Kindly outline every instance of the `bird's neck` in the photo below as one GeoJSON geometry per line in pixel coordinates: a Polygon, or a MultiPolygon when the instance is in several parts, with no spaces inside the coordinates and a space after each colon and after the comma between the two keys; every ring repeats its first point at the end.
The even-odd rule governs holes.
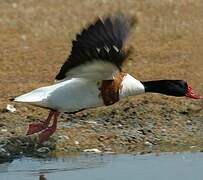
{"type": "Polygon", "coordinates": [[[140,82],[144,85],[145,91],[146,92],[157,93],[173,96],[184,96],[186,92],[180,91],[178,86],[177,86],[176,82],[180,80],[156,80],[154,81],[148,81],[140,82]]]}
{"type": "Polygon", "coordinates": [[[142,84],[144,85],[145,91],[146,92],[158,93],[165,94],[166,92],[166,88],[165,88],[162,80],[159,80],[155,81],[143,81],[142,84]]]}
{"type": "Polygon", "coordinates": [[[120,91],[119,93],[119,97],[122,98],[129,96],[132,96],[145,93],[145,88],[143,84],[138,80],[132,77],[131,75],[127,74],[123,79],[121,85],[120,91]]]}

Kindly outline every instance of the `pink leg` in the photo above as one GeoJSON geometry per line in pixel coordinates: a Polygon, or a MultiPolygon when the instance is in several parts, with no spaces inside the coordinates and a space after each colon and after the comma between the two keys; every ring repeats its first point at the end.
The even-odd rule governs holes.
{"type": "Polygon", "coordinates": [[[44,142],[45,141],[47,141],[50,136],[56,131],[57,123],[57,119],[60,113],[58,112],[54,112],[54,118],[52,126],[49,127],[42,131],[39,135],[39,142],[40,144],[44,142]]]}
{"type": "Polygon", "coordinates": [[[50,111],[50,112],[47,119],[43,122],[35,123],[33,123],[29,124],[28,129],[26,135],[30,135],[36,133],[37,133],[47,128],[50,122],[53,115],[54,115],[55,111],[50,111]]]}

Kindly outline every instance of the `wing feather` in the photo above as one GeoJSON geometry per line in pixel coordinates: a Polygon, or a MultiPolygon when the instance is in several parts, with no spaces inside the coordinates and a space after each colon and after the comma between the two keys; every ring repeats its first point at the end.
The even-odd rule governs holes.
{"type": "Polygon", "coordinates": [[[128,36],[129,32],[133,25],[135,21],[132,17],[129,17],[122,14],[117,14],[114,16],[105,18],[104,20],[98,18],[95,23],[90,25],[85,29],[83,29],[81,33],[76,35],[76,40],[72,40],[72,49],[70,55],[61,68],[59,72],[56,77],[56,80],[62,80],[67,78],[76,77],[83,77],[91,79],[98,79],[102,80],[107,78],[111,79],[116,72],[121,71],[121,67],[123,63],[127,57],[129,53],[124,50],[123,46],[128,36]]]}

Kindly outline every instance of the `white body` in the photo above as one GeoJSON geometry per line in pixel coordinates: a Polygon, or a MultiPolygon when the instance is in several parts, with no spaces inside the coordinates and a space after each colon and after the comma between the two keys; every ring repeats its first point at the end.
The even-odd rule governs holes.
{"type": "MultiPolygon", "coordinates": [[[[14,101],[27,103],[38,106],[48,108],[62,112],[72,112],[80,110],[95,107],[102,106],[104,105],[103,100],[100,94],[101,93],[99,89],[100,83],[96,82],[97,81],[90,80],[83,78],[73,78],[68,80],[63,81],[50,86],[42,87],[20,96],[15,98],[14,101]]],[[[128,74],[129,75],[125,76],[121,84],[122,86],[119,93],[120,98],[133,95],[144,93],[144,87],[141,82],[137,80],[128,74]]]]}

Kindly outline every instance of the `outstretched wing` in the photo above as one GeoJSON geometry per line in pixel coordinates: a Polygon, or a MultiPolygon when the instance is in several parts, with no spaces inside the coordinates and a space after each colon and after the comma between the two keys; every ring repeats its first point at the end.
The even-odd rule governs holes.
{"type": "Polygon", "coordinates": [[[135,22],[133,18],[126,16],[122,14],[118,14],[113,17],[108,17],[103,20],[98,18],[95,23],[90,25],[79,34],[76,35],[76,40],[72,40],[72,50],[70,55],[61,68],[59,72],[56,77],[56,80],[62,80],[66,78],[79,77],[84,77],[90,79],[95,79],[99,80],[112,79],[113,75],[119,71],[121,71],[121,66],[130,52],[123,49],[123,45],[126,40],[130,30],[134,23],[135,22]]]}

